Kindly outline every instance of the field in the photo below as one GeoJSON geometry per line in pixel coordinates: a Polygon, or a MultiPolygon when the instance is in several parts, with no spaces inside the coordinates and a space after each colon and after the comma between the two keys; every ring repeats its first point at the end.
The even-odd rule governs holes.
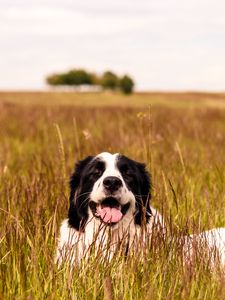
{"type": "Polygon", "coordinates": [[[225,94],[183,93],[164,93],[136,94],[129,97],[118,94],[32,93],[2,93],[0,95],[0,299],[104,299],[110,299],[107,292],[117,299],[225,299],[225,276],[223,270],[211,271],[201,255],[191,267],[185,267],[176,243],[171,243],[174,237],[218,226],[225,226],[225,98],[225,94]],[[92,259],[81,268],[75,267],[73,273],[69,273],[66,266],[58,270],[53,260],[60,221],[67,216],[68,204],[68,181],[74,166],[74,162],[91,154],[96,154],[103,151],[120,152],[138,161],[145,162],[152,175],[153,187],[152,205],[162,211],[168,224],[169,240],[162,244],[159,239],[148,250],[144,261],[132,256],[127,259],[117,257],[109,263],[92,259]]]}

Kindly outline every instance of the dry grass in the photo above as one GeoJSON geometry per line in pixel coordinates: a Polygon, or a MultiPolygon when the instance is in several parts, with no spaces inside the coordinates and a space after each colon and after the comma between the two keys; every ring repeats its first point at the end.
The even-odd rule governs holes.
{"type": "Polygon", "coordinates": [[[0,92],[0,104],[3,100],[6,103],[16,103],[24,105],[46,105],[50,106],[55,104],[60,105],[67,105],[87,107],[129,107],[133,108],[153,106],[158,106],[180,108],[192,108],[192,109],[204,107],[225,109],[225,94],[221,93],[198,93],[194,92],[184,93],[162,93],[158,92],[150,93],[137,93],[127,96],[120,93],[113,93],[109,92],[99,93],[70,93],[57,92],[51,91],[53,92],[0,92]]]}
{"type": "Polygon", "coordinates": [[[56,239],[60,222],[67,215],[68,203],[68,179],[75,161],[90,154],[96,154],[102,151],[121,152],[137,160],[145,162],[152,174],[154,189],[152,204],[164,212],[172,234],[176,235],[187,231],[191,232],[218,226],[225,226],[224,189],[225,176],[224,172],[225,158],[225,106],[224,95],[192,94],[138,94],[128,97],[119,95],[103,94],[21,93],[0,93],[0,268],[0,299],[100,299],[112,297],[118,299],[225,299],[224,276],[221,272],[209,272],[207,265],[200,261],[190,268],[184,268],[180,258],[179,249],[168,240],[163,246],[159,241],[149,248],[146,260],[144,264],[133,256],[127,261],[121,256],[110,263],[93,260],[71,274],[64,269],[58,271],[53,262],[56,239]],[[106,289],[110,284],[110,294],[106,297],[106,289]]]}

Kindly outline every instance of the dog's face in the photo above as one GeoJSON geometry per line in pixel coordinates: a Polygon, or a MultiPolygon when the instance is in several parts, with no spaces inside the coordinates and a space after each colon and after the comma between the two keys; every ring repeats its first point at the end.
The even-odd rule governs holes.
{"type": "Polygon", "coordinates": [[[90,156],[77,163],[70,183],[71,191],[70,198],[69,221],[70,225],[78,230],[84,231],[86,222],[94,217],[106,225],[115,226],[125,221],[129,222],[133,219],[135,224],[140,225],[144,222],[148,222],[151,214],[149,203],[150,195],[150,178],[143,164],[134,161],[124,156],[119,154],[102,153],[94,157],[90,156]]]}

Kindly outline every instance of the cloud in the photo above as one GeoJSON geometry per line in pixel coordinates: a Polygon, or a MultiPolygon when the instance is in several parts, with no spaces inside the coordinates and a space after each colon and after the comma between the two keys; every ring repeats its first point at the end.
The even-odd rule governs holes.
{"type": "Polygon", "coordinates": [[[188,1],[172,0],[165,1],[129,0],[88,0],[83,2],[75,0],[40,0],[35,1],[1,0],[0,5],[0,22],[1,52],[0,63],[5,71],[0,76],[0,88],[20,87],[40,87],[43,83],[44,76],[51,72],[77,66],[95,70],[100,72],[108,68],[120,73],[127,72],[135,77],[139,89],[155,88],[160,89],[222,89],[224,84],[221,79],[225,77],[225,70],[220,66],[225,65],[225,21],[224,17],[225,5],[224,0],[217,0],[216,4],[209,0],[188,1]]]}

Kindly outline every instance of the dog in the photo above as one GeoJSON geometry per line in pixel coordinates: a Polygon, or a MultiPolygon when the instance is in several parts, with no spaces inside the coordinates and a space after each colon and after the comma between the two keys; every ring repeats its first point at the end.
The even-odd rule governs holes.
{"type": "MultiPolygon", "coordinates": [[[[71,177],[70,184],[70,205],[67,219],[62,222],[58,242],[56,258],[56,262],[60,265],[65,261],[71,265],[80,263],[81,259],[87,257],[91,251],[103,257],[111,259],[118,250],[118,245],[125,245],[126,252],[136,242],[141,240],[142,244],[141,248],[145,247],[145,240],[151,238],[153,230],[158,230],[164,237],[166,234],[166,228],[164,220],[161,214],[150,205],[151,193],[151,178],[144,164],[130,159],[127,157],[118,153],[114,154],[103,152],[96,156],[89,156],[77,163],[74,172],[71,177]]],[[[186,236],[182,237],[180,241],[183,247],[184,261],[191,261],[195,252],[196,244],[203,246],[209,254],[217,252],[220,262],[225,266],[225,228],[214,229],[194,235],[186,236]]],[[[211,260],[214,264],[215,257],[211,257],[211,260]]]]}
{"type": "Polygon", "coordinates": [[[163,227],[163,218],[154,208],[149,205],[151,194],[151,180],[144,164],[134,161],[123,155],[104,152],[96,156],[89,156],[76,164],[74,172],[71,177],[70,184],[70,205],[67,219],[62,222],[60,229],[56,260],[60,264],[64,261],[68,261],[72,264],[81,260],[86,254],[93,242],[96,248],[106,249],[110,251],[110,256],[114,253],[117,245],[121,240],[126,240],[127,245],[132,243],[137,235],[141,235],[141,228],[145,227],[150,235],[153,225],[163,227]],[[110,239],[110,248],[109,245],[109,237],[110,239]]]}

